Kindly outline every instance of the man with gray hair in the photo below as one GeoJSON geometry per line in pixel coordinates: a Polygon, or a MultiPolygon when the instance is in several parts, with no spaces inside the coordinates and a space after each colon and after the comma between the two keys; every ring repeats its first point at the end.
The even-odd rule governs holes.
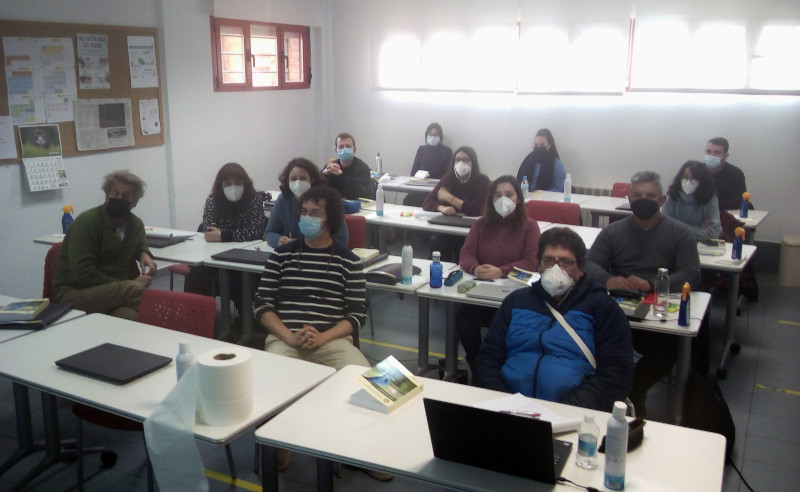
{"type": "Polygon", "coordinates": [[[112,172],[104,177],[102,189],[105,193],[105,203],[80,214],[68,228],[59,254],[57,271],[54,283],[54,300],[58,302],[70,302],[78,309],[91,313],[102,313],[132,320],[136,319],[142,294],[150,284],[157,268],[147,247],[143,221],[130,212],[144,195],[145,183],[137,176],[126,170],[112,172]],[[132,262],[138,262],[140,266],[136,275],[131,275],[132,262]]]}
{"type": "MultiPolygon", "coordinates": [[[[695,238],[690,229],[680,222],[661,214],[660,208],[666,201],[659,174],[651,171],[643,171],[635,174],[631,179],[632,186],[628,197],[633,215],[609,225],[602,230],[587,255],[586,275],[609,289],[626,289],[647,294],[653,291],[653,284],[659,268],[668,268],[670,277],[670,292],[679,292],[686,281],[695,291],[700,285],[700,263],[695,238]]],[[[638,330],[633,330],[633,348],[642,355],[634,370],[634,383],[630,397],[637,409],[637,415],[646,415],[644,404],[648,389],[666,375],[676,361],[678,344],[675,336],[638,330]]]]}

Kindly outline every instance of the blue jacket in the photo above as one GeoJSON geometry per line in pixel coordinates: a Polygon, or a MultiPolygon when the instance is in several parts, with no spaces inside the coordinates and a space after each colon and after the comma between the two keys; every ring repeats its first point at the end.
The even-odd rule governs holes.
{"type": "Polygon", "coordinates": [[[613,407],[613,402],[627,397],[632,385],[633,375],[633,356],[630,325],[624,314],[602,287],[584,275],[570,293],[559,303],[552,298],[539,283],[512,293],[505,299],[494,318],[482,345],[476,361],[477,384],[486,388],[509,392],[519,392],[527,396],[605,411],[613,407]],[[586,344],[596,360],[597,368],[593,368],[575,342],[550,312],[545,301],[558,310],[586,344]]]}
{"type": "MultiPolygon", "coordinates": [[[[264,235],[264,238],[272,248],[277,248],[280,237],[285,236],[295,239],[302,237],[299,227],[299,210],[297,198],[291,192],[288,200],[282,192],[275,201],[269,217],[264,235]]],[[[349,235],[346,223],[343,221],[342,226],[338,232],[332,236],[333,240],[347,249],[349,239],[349,235]]]]}

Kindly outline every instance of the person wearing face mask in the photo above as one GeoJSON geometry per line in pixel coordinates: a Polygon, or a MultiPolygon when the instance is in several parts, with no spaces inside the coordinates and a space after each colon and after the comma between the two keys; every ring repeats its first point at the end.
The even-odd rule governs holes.
{"type": "MultiPolygon", "coordinates": [[[[489,191],[485,214],[472,225],[460,253],[459,263],[462,270],[475,276],[475,278],[487,280],[505,278],[515,266],[530,271],[535,271],[538,264],[537,257],[540,230],[537,222],[529,218],[526,213],[521,187],[512,175],[504,175],[492,182],[489,191]]],[[[481,343],[481,327],[488,326],[497,310],[491,307],[463,304],[459,309],[456,319],[456,325],[460,341],[466,351],[466,359],[475,380],[475,362],[481,343]]]]}
{"type": "Polygon", "coordinates": [[[378,188],[373,183],[369,166],[362,160],[355,156],[356,148],[354,137],[348,133],[340,133],[335,140],[335,150],[338,158],[332,160],[323,168],[322,173],[327,179],[328,184],[339,192],[343,198],[351,200],[362,198],[375,199],[375,192],[378,188]]]}
{"type": "Polygon", "coordinates": [[[524,191],[542,190],[563,192],[566,175],[565,168],[561,160],[552,134],[549,129],[541,129],[535,134],[533,151],[526,156],[519,168],[516,179],[521,183],[524,176],[528,178],[529,189],[524,191]]]}
{"type": "Polygon", "coordinates": [[[53,286],[55,302],[71,302],[75,308],[91,313],[101,313],[132,320],[136,319],[142,294],[150,284],[157,269],[146,243],[145,231],[143,221],[131,212],[144,194],[145,182],[125,169],[105,175],[102,189],[106,195],[104,204],[81,213],[67,230],[58,258],[58,264],[53,286]],[[138,270],[135,276],[131,275],[131,260],[138,262],[138,270]]]}
{"type": "MultiPolygon", "coordinates": [[[[644,171],[635,174],[631,179],[631,189],[628,197],[633,215],[608,225],[599,234],[587,256],[586,274],[608,289],[627,289],[648,294],[653,291],[653,284],[659,268],[668,268],[670,278],[670,292],[679,292],[687,281],[695,292],[700,285],[700,263],[695,236],[686,225],[661,213],[660,208],[666,201],[659,175],[651,171],[644,171]]],[[[678,345],[677,336],[637,330],[633,334],[634,347],[642,356],[636,365],[634,379],[634,386],[630,396],[638,414],[646,415],[645,402],[648,389],[668,373],[676,361],[678,345]]]]}
{"type": "Polygon", "coordinates": [[[583,274],[586,261],[586,247],[578,234],[567,228],[556,227],[547,230],[540,236],[537,253],[538,267],[541,279],[530,287],[516,290],[505,298],[493,319],[477,357],[477,386],[513,393],[519,392],[527,396],[604,411],[613,406],[614,401],[625,399],[631,387],[633,370],[633,356],[630,325],[622,310],[607,294],[605,288],[583,274]],[[582,350],[551,311],[550,306],[561,315],[585,344],[597,364],[595,369],[582,350]]]}
{"type": "Polygon", "coordinates": [[[423,170],[428,172],[430,178],[440,179],[448,171],[452,161],[453,152],[451,148],[443,144],[444,137],[441,125],[435,122],[428,125],[425,134],[426,144],[419,146],[409,175],[414,176],[418,171],[423,170]]]}
{"type": "MultiPolygon", "coordinates": [[[[220,168],[215,178],[210,195],[206,199],[200,230],[207,242],[241,242],[262,239],[267,222],[264,212],[264,202],[268,200],[266,194],[255,190],[252,180],[242,166],[237,163],[227,163],[220,168]]],[[[193,266],[184,280],[184,291],[210,296],[215,294],[219,271],[213,267],[193,266]]],[[[234,301],[238,312],[242,313],[241,298],[241,272],[231,272],[231,297],[234,301]]]]}
{"type": "MultiPolygon", "coordinates": [[[[742,194],[747,191],[745,176],[742,170],[727,161],[728,156],[729,144],[725,138],[716,137],[709,140],[705,150],[704,161],[715,183],[720,210],[740,210],[742,194]]],[[[754,208],[751,201],[750,209],[754,208]]]]}
{"type": "Polygon", "coordinates": [[[714,182],[705,164],[697,161],[687,161],[679,170],[668,190],[666,202],[661,209],[662,214],[673,218],[683,223],[689,227],[698,241],[719,238],[722,232],[719,207],[717,201],[714,182]]]}
{"type": "MultiPolygon", "coordinates": [[[[271,211],[264,236],[269,245],[274,248],[287,243],[303,236],[299,228],[300,208],[298,199],[303,193],[312,187],[326,184],[326,179],[312,162],[304,158],[294,158],[288,163],[279,176],[281,194],[277,198],[271,211]]],[[[334,241],[347,248],[349,237],[346,222],[333,236],[334,241]]]]}

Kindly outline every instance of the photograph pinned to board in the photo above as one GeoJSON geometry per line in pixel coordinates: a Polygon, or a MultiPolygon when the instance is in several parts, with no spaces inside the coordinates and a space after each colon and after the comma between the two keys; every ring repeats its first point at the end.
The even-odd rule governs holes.
{"type": "Polygon", "coordinates": [[[78,70],[80,85],[80,89],[110,89],[108,47],[108,36],[99,34],[77,33],[78,70]]]}
{"type": "Polygon", "coordinates": [[[113,99],[77,99],[75,110],[75,126],[78,151],[97,150],[134,146],[134,140],[132,119],[131,102],[129,98],[117,98],[113,99]]]}
{"type": "Polygon", "coordinates": [[[42,125],[30,125],[18,127],[23,164],[30,191],[34,192],[64,188],[69,186],[69,182],[61,153],[62,153],[60,130],[57,124],[44,124],[42,125]]]}

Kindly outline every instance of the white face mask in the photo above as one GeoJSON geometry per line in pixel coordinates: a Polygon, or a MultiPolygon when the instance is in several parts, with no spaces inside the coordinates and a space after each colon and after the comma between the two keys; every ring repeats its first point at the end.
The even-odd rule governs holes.
{"type": "Polygon", "coordinates": [[[506,196],[503,196],[494,201],[494,207],[496,211],[500,216],[504,218],[510,215],[516,208],[516,203],[506,196]]]}
{"type": "Polygon", "coordinates": [[[557,297],[562,295],[575,285],[574,279],[557,264],[554,264],[553,266],[544,271],[541,275],[541,279],[542,287],[553,297],[557,297]]]}
{"type": "Polygon", "coordinates": [[[693,179],[682,179],[681,184],[682,190],[688,195],[693,195],[699,186],[698,181],[693,179]]]}
{"type": "Polygon", "coordinates": [[[437,146],[440,142],[440,137],[438,136],[427,136],[427,143],[431,146],[437,146]]]}
{"type": "Polygon", "coordinates": [[[230,185],[224,188],[224,193],[228,200],[232,202],[238,202],[242,198],[244,191],[244,186],[240,185],[230,185]]]}
{"type": "Polygon", "coordinates": [[[300,196],[312,186],[308,181],[300,180],[299,179],[294,181],[290,181],[289,186],[290,189],[297,199],[299,200],[300,196]]]}
{"type": "Polygon", "coordinates": [[[471,166],[463,161],[457,161],[454,166],[454,170],[457,177],[462,181],[466,181],[471,172],[471,166]]]}

